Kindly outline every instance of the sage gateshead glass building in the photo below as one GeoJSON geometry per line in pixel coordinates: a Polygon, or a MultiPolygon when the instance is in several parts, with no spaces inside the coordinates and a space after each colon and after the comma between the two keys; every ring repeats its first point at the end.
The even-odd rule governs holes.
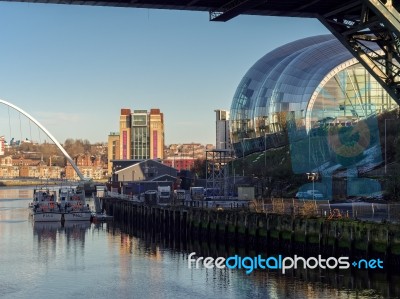
{"type": "Polygon", "coordinates": [[[235,93],[230,110],[230,127],[233,146],[238,157],[254,152],[283,145],[288,140],[284,137],[288,119],[294,120],[297,128],[306,132],[322,123],[330,125],[340,124],[345,126],[355,124],[360,120],[387,110],[392,110],[398,106],[380,85],[336,38],[332,35],[321,35],[298,40],[282,46],[270,52],[257,61],[248,71],[241,81],[235,93]]]}

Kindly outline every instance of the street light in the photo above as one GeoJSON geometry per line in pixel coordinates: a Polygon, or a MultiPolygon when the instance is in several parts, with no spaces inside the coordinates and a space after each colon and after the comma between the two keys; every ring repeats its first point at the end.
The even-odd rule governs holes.
{"type": "Polygon", "coordinates": [[[313,200],[315,199],[314,195],[315,196],[314,192],[315,194],[315,180],[318,179],[318,173],[312,172],[311,173],[307,173],[307,177],[310,181],[311,179],[313,183],[313,190],[312,194],[313,200]]]}
{"type": "Polygon", "coordinates": [[[384,136],[385,152],[385,163],[384,170],[386,175],[387,171],[387,145],[386,138],[387,134],[386,136],[387,121],[391,121],[396,119],[385,119],[385,129],[384,136]]]}

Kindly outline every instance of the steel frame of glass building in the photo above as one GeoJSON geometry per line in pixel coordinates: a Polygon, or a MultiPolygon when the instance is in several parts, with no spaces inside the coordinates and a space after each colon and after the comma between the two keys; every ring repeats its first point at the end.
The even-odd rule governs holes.
{"type": "Polygon", "coordinates": [[[298,40],[282,46],[270,52],[257,61],[249,70],[242,79],[235,93],[230,110],[230,128],[232,141],[237,158],[253,152],[280,146],[287,142],[283,135],[289,119],[295,121],[297,128],[308,131],[322,123],[335,124],[353,124],[359,120],[386,110],[392,110],[398,106],[378,83],[338,40],[332,35],[321,35],[298,40]]]}

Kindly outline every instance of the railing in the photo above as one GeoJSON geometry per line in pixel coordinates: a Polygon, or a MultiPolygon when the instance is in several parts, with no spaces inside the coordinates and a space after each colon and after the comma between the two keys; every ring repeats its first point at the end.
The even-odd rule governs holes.
{"type": "MultiPolygon", "coordinates": [[[[290,215],[302,217],[323,217],[331,220],[338,219],[354,219],[377,222],[389,222],[400,223],[400,203],[377,203],[359,202],[337,203],[332,203],[326,200],[309,200],[276,198],[267,200],[233,200],[229,199],[211,200],[170,200],[172,202],[161,204],[165,206],[172,206],[188,208],[192,208],[226,210],[244,210],[267,214],[269,213],[290,215]]],[[[139,203],[145,202],[140,200],[138,196],[121,194],[114,192],[108,192],[106,196],[123,200],[127,200],[139,203]]]]}
{"type": "Polygon", "coordinates": [[[345,218],[371,221],[378,222],[388,221],[389,222],[400,222],[400,204],[394,203],[387,204],[383,203],[353,202],[345,203],[330,203],[329,201],[317,200],[282,199],[272,199],[271,203],[263,206],[265,213],[272,213],[305,216],[314,216],[325,217],[329,219],[345,219],[345,218]]]}

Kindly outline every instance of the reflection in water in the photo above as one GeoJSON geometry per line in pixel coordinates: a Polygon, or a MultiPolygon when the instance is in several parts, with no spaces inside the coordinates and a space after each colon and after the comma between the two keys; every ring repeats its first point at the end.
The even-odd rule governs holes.
{"type": "Polygon", "coordinates": [[[65,234],[68,247],[84,247],[86,231],[91,227],[91,223],[88,221],[65,221],[63,224],[64,232],[65,234]]]}
{"type": "MultiPolygon", "coordinates": [[[[343,270],[304,269],[300,268],[283,275],[274,270],[256,270],[248,276],[244,270],[208,269],[201,269],[191,269],[192,274],[199,272],[205,272],[206,284],[216,292],[223,290],[228,291],[234,285],[239,294],[253,294],[257,297],[268,298],[366,298],[400,298],[400,276],[393,274],[373,270],[369,271],[349,269],[343,270]]],[[[225,245],[187,240],[182,236],[169,233],[164,234],[153,230],[145,231],[126,224],[116,223],[112,231],[113,235],[117,228],[121,228],[121,235],[128,235],[137,242],[132,251],[140,255],[147,255],[151,258],[164,260],[166,251],[173,256],[179,256],[178,260],[181,260],[182,267],[187,267],[188,254],[195,251],[197,256],[228,257],[237,254],[241,256],[255,256],[259,253],[239,248],[230,247],[225,245]]],[[[267,253],[260,253],[265,257],[267,253]]]]}
{"type": "Polygon", "coordinates": [[[187,262],[188,254],[194,251],[203,256],[227,256],[236,252],[243,256],[250,253],[240,249],[228,247],[224,245],[186,240],[182,236],[152,231],[142,231],[135,228],[114,223],[91,224],[87,222],[45,223],[33,223],[28,220],[28,200],[0,200],[0,278],[0,298],[35,298],[175,298],[279,298],[399,298],[400,277],[376,272],[311,271],[299,270],[284,276],[275,272],[257,271],[249,275],[239,270],[215,269],[188,269],[187,262]]]}
{"type": "Polygon", "coordinates": [[[61,222],[34,222],[33,227],[34,237],[37,238],[37,253],[39,261],[45,264],[52,261],[56,258],[56,248],[57,236],[60,229],[61,231],[61,222]]]}
{"type": "Polygon", "coordinates": [[[72,256],[74,266],[79,266],[79,260],[84,254],[85,240],[85,236],[92,223],[88,221],[71,221],[62,223],[60,222],[33,222],[33,228],[34,240],[37,241],[37,248],[38,258],[42,263],[47,264],[56,259],[60,252],[66,251],[67,256],[72,256]]]}
{"type": "Polygon", "coordinates": [[[60,234],[64,235],[67,244],[74,243],[71,247],[81,247],[84,243],[86,231],[91,227],[91,223],[88,221],[72,221],[63,223],[59,222],[33,222],[33,232],[37,239],[39,245],[45,243],[47,247],[48,243],[55,244],[57,239],[61,238],[60,234]]]}
{"type": "Polygon", "coordinates": [[[31,187],[22,188],[8,187],[0,187],[0,199],[31,199],[33,196],[33,188],[31,187]]]}

